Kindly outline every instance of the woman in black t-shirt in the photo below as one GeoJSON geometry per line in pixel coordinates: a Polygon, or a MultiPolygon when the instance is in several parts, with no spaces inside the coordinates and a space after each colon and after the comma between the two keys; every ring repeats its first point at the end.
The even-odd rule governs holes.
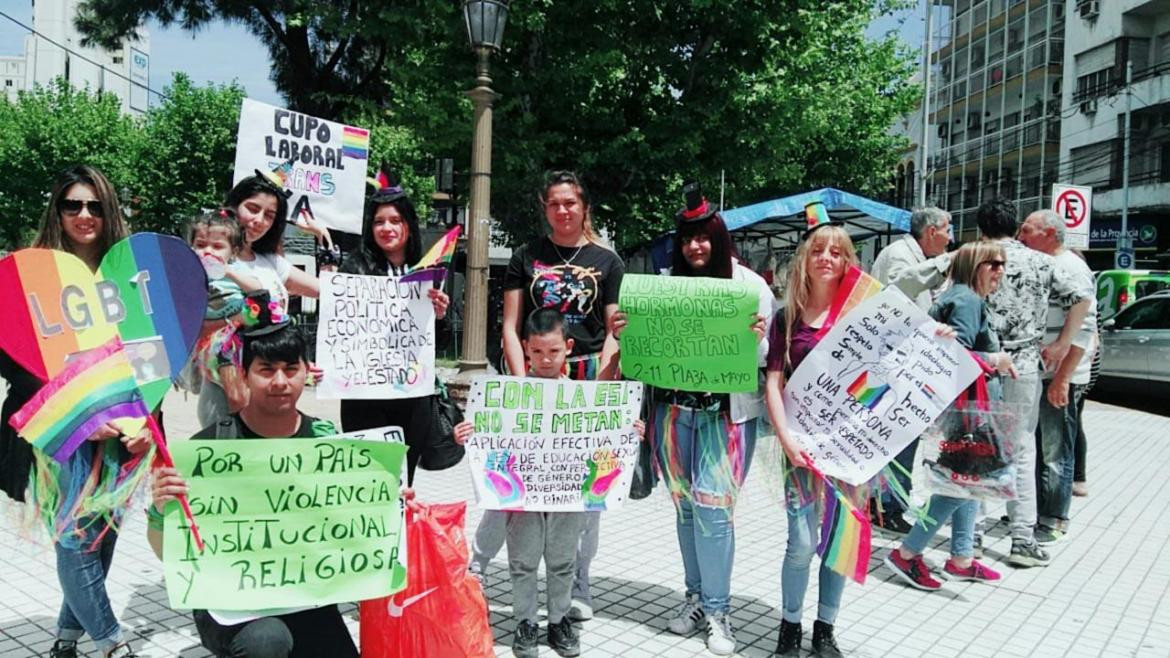
{"type": "MultiPolygon", "coordinates": [[[[504,279],[503,340],[505,365],[509,373],[521,375],[528,371],[521,342],[522,322],[537,308],[556,308],[562,315],[575,346],[567,361],[567,377],[580,380],[615,379],[617,374],[617,342],[607,329],[608,319],[616,313],[624,263],[612,249],[600,242],[592,227],[591,208],[587,192],[575,174],[565,171],[551,173],[541,195],[551,235],[534,240],[514,251],[504,279]]],[[[592,618],[592,601],[589,589],[589,568],[598,546],[600,512],[583,512],[587,516],[579,546],[570,619],[581,621],[592,618]]],[[[504,513],[487,511],[482,518],[473,543],[472,573],[482,574],[505,540],[504,513]]]]}

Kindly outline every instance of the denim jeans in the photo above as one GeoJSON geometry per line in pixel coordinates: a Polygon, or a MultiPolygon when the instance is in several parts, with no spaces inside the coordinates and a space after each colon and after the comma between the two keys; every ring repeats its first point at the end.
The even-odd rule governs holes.
{"type": "MultiPolygon", "coordinates": [[[[64,596],[57,623],[59,639],[77,641],[87,632],[100,650],[106,652],[123,642],[122,631],[110,603],[105,584],[110,568],[117,538],[117,532],[111,529],[104,536],[94,550],[72,549],[55,544],[58,577],[64,596]]],[[[104,524],[99,523],[95,526],[105,528],[104,524]]],[[[90,542],[82,542],[82,546],[88,546],[90,542]]]]}
{"type": "Polygon", "coordinates": [[[1037,520],[1037,508],[1035,468],[1037,456],[1035,433],[1038,420],[1041,392],[1041,383],[1038,372],[1013,379],[1008,378],[1003,383],[1003,397],[1006,402],[1019,405],[1018,425],[1012,435],[1012,445],[1015,455],[1017,467],[1016,479],[1017,497],[1007,502],[1007,510],[1010,520],[1010,532],[1013,540],[1032,541],[1037,520]]]}
{"type": "Polygon", "coordinates": [[[684,578],[687,594],[698,594],[703,610],[708,613],[730,612],[731,580],[735,547],[733,514],[735,500],[750,467],[756,439],[756,419],[729,426],[726,415],[718,412],[692,410],[660,403],[655,406],[650,426],[651,438],[666,482],[673,492],[677,509],[676,529],[684,570],[684,578]]]}
{"type": "MultiPolygon", "coordinates": [[[[800,502],[796,496],[789,496],[786,502],[788,533],[787,544],[782,566],[781,582],[782,592],[782,619],[791,623],[800,623],[810,572],[810,567],[819,538],[819,518],[817,501],[800,502]]],[[[819,593],[817,619],[828,624],[833,624],[838,613],[846,579],[822,562],[819,571],[819,593]]]]}
{"type": "Polygon", "coordinates": [[[903,542],[904,546],[916,554],[921,554],[942,525],[949,519],[952,527],[950,555],[958,557],[972,557],[974,553],[974,544],[975,524],[980,504],[978,500],[951,497],[935,494],[930,499],[926,512],[929,521],[920,518],[903,542]]]}
{"type": "Polygon", "coordinates": [[[1056,528],[1058,521],[1067,521],[1068,517],[1075,464],[1075,449],[1079,428],[1077,411],[1085,389],[1084,385],[1070,384],[1069,389],[1069,401],[1064,407],[1058,408],[1052,406],[1047,399],[1048,381],[1045,381],[1040,403],[1037,435],[1039,456],[1037,469],[1038,513],[1038,523],[1056,528]]]}

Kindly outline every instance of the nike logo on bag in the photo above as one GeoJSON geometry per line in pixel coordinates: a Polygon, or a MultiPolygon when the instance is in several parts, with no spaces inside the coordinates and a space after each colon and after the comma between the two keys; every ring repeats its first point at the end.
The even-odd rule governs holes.
{"type": "Polygon", "coordinates": [[[392,617],[402,617],[404,609],[417,602],[437,589],[437,587],[433,587],[427,590],[404,600],[401,605],[396,604],[392,596],[387,605],[388,614],[392,617]]]}

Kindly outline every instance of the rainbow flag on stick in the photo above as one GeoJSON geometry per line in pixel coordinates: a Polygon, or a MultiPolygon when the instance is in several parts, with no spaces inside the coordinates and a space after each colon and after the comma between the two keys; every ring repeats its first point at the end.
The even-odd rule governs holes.
{"type": "Polygon", "coordinates": [[[825,322],[816,335],[818,339],[823,338],[839,318],[844,316],[858,304],[881,291],[882,284],[856,266],[851,266],[844,276],[840,284],[837,295],[831,305],[825,322]]]}
{"type": "Polygon", "coordinates": [[[136,433],[144,427],[149,411],[135,381],[135,373],[119,339],[115,338],[99,347],[82,353],[68,362],[63,370],[47,382],[9,421],[13,428],[35,447],[58,462],[64,464],[81,444],[105,423],[114,423],[126,434],[136,433]]]}
{"type": "Polygon", "coordinates": [[[448,265],[452,260],[455,253],[459,236],[461,232],[461,226],[456,226],[448,232],[430,248],[426,254],[400,279],[404,282],[425,281],[440,282],[445,279],[448,265]]]}
{"type": "Polygon", "coordinates": [[[824,513],[821,524],[821,534],[817,552],[823,562],[835,572],[852,579],[860,584],[865,584],[872,547],[872,526],[864,510],[859,510],[830,478],[825,475],[809,460],[807,468],[822,481],[828,492],[824,513]]]}

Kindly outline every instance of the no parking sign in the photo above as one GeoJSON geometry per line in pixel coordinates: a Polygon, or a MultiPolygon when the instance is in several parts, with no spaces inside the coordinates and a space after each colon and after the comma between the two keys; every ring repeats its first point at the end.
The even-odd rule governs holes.
{"type": "Polygon", "coordinates": [[[1053,184],[1052,189],[1052,209],[1065,220],[1065,247],[1085,249],[1089,247],[1089,242],[1091,215],[1092,188],[1071,185],[1053,184]]]}

